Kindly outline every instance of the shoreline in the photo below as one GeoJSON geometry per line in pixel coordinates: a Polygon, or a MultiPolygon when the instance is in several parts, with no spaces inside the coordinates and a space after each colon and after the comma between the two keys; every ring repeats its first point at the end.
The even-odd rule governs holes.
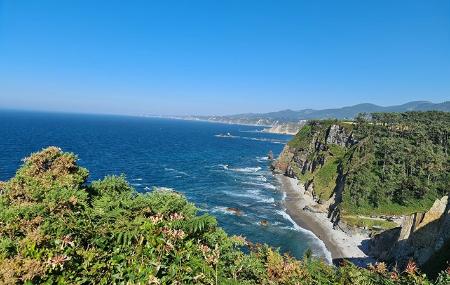
{"type": "Polygon", "coordinates": [[[332,259],[335,264],[339,263],[343,258],[357,265],[364,267],[375,261],[363,252],[364,246],[364,242],[369,237],[361,235],[349,235],[342,231],[334,229],[332,224],[325,213],[314,213],[309,211],[303,210],[305,206],[313,206],[317,204],[314,200],[312,196],[305,192],[303,185],[299,184],[297,179],[291,178],[280,174],[276,174],[276,178],[281,184],[281,189],[285,194],[285,198],[283,202],[286,208],[286,212],[298,226],[310,231],[319,239],[324,243],[326,248],[331,254],[332,259]]]}
{"type": "Polygon", "coordinates": [[[203,122],[228,125],[248,126],[259,127],[264,128],[258,132],[265,133],[276,134],[293,136],[296,135],[297,131],[295,132],[281,131],[273,130],[273,125],[260,124],[254,123],[243,123],[227,121],[209,120],[205,119],[191,118],[175,117],[167,116],[169,117],[163,116],[153,116],[147,115],[141,117],[150,118],[170,119],[175,120],[189,121],[198,122],[203,122]]]}

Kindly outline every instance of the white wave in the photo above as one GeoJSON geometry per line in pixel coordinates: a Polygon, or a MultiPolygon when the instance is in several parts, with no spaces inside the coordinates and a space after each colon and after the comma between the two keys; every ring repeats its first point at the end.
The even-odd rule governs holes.
{"type": "Polygon", "coordinates": [[[253,176],[249,178],[252,180],[264,182],[267,182],[267,178],[261,175],[257,176],[253,176]]]}
{"type": "Polygon", "coordinates": [[[229,168],[229,170],[237,172],[251,173],[255,173],[262,169],[262,168],[258,166],[259,167],[252,167],[236,168],[229,168]]]}
{"type": "MultiPolygon", "coordinates": [[[[280,226],[282,223],[275,221],[272,222],[269,218],[261,217],[257,217],[259,218],[255,221],[251,222],[252,224],[257,226],[261,226],[261,221],[266,220],[268,223],[268,225],[276,227],[282,229],[286,228],[287,230],[287,227],[280,227],[280,226]]],[[[294,230],[292,227],[291,230],[294,230]]]]}
{"type": "Polygon", "coordinates": [[[140,178],[136,178],[131,180],[138,181],[142,181],[144,179],[140,178]]]}
{"type": "Polygon", "coordinates": [[[286,141],[282,141],[274,139],[267,138],[263,138],[247,137],[231,135],[232,134],[228,133],[226,134],[217,134],[213,136],[221,138],[227,138],[242,139],[256,141],[267,142],[277,144],[286,144],[286,141]]]}
{"type": "Polygon", "coordinates": [[[246,137],[240,137],[243,139],[257,141],[273,143],[278,144],[284,144],[287,142],[278,140],[274,139],[264,138],[246,137]]]}
{"type": "Polygon", "coordinates": [[[314,239],[316,244],[322,251],[324,255],[325,260],[330,264],[332,264],[332,258],[331,253],[326,247],[323,241],[321,240],[312,232],[299,226],[291,217],[291,216],[284,211],[280,210],[276,210],[277,213],[287,220],[292,224],[294,230],[301,232],[307,235],[308,235],[314,239]]]}
{"type": "Polygon", "coordinates": [[[156,186],[158,187],[153,187],[157,190],[159,190],[168,191],[175,192],[175,189],[174,188],[159,186],[160,187],[156,186]]]}
{"type": "Polygon", "coordinates": [[[140,183],[129,183],[133,186],[142,186],[142,184],[140,183]]]}
{"type": "Polygon", "coordinates": [[[189,174],[185,172],[181,171],[171,168],[164,168],[165,171],[172,172],[186,176],[189,176],[189,174]]]}
{"type": "Polygon", "coordinates": [[[277,188],[276,186],[269,183],[258,183],[245,181],[241,183],[244,183],[242,184],[250,185],[258,187],[262,187],[268,189],[276,190],[277,188]]]}
{"type": "Polygon", "coordinates": [[[215,137],[224,138],[239,138],[239,136],[235,136],[230,134],[231,133],[226,133],[228,134],[218,134],[214,135],[215,137]]]}
{"type": "Polygon", "coordinates": [[[257,159],[256,160],[259,162],[264,162],[269,160],[268,156],[259,156],[255,158],[257,159]]]}
{"type": "Polygon", "coordinates": [[[228,170],[229,169],[227,164],[219,164],[218,166],[224,169],[224,170],[228,170]]]}
{"type": "Polygon", "coordinates": [[[267,197],[261,194],[259,190],[249,190],[251,191],[247,191],[247,193],[238,193],[230,191],[226,191],[222,192],[230,196],[237,197],[246,198],[254,200],[258,202],[270,204],[276,203],[275,202],[274,198],[270,197],[267,197]]]}
{"type": "MultiPolygon", "coordinates": [[[[207,211],[211,213],[220,213],[228,215],[233,215],[237,216],[237,214],[231,210],[230,211],[229,207],[220,206],[216,206],[208,210],[207,211]]],[[[241,211],[238,216],[246,216],[246,214],[241,211]]]]}

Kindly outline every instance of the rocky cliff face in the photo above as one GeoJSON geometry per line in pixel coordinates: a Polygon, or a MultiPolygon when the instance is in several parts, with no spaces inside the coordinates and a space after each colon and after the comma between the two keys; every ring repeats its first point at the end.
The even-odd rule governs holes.
{"type": "Polygon", "coordinates": [[[450,259],[450,252],[442,255],[443,251],[450,251],[450,204],[448,196],[438,199],[427,212],[400,217],[382,216],[371,216],[353,215],[346,213],[341,214],[342,199],[347,177],[342,161],[346,159],[345,152],[358,143],[352,133],[352,126],[344,124],[320,122],[316,124],[309,124],[302,128],[294,140],[285,147],[277,160],[273,162],[272,167],[275,172],[297,178],[305,185],[305,189],[316,199],[317,205],[310,211],[317,212],[325,212],[336,227],[350,234],[357,232],[374,235],[370,243],[370,255],[385,261],[398,263],[402,265],[412,258],[420,265],[429,264],[433,257],[438,255],[450,259]],[[362,223],[358,223],[362,220],[369,221],[374,225],[370,228],[362,223]],[[374,221],[391,222],[387,225],[380,222],[383,227],[376,225],[374,221]],[[396,224],[401,226],[380,232],[384,229],[391,228],[396,224]]]}
{"type": "MultiPolygon", "coordinates": [[[[308,134],[309,138],[306,143],[299,145],[286,145],[277,160],[272,163],[272,168],[274,172],[286,175],[287,177],[299,178],[299,176],[307,176],[308,173],[313,173],[323,167],[326,163],[334,158],[335,154],[330,150],[330,146],[347,147],[354,144],[356,141],[353,137],[351,131],[339,125],[331,124],[332,125],[316,128],[308,134]]],[[[313,193],[314,185],[314,177],[310,177],[305,180],[307,181],[301,181],[305,184],[305,188],[313,193]]],[[[325,199],[330,199],[331,195],[325,199]]],[[[335,177],[332,182],[334,182],[335,177]]]]}
{"type": "Polygon", "coordinates": [[[421,265],[425,264],[433,255],[441,250],[445,244],[450,241],[450,202],[448,196],[444,196],[443,198],[436,200],[430,210],[424,213],[417,213],[405,217],[401,227],[383,232],[375,236],[372,240],[370,246],[370,253],[374,256],[382,260],[389,261],[395,261],[401,264],[405,263],[411,258],[421,265]]]}
{"type": "Polygon", "coordinates": [[[277,159],[272,162],[271,166],[272,170],[276,173],[285,175],[289,177],[295,177],[295,175],[292,170],[291,163],[294,157],[295,153],[295,149],[292,148],[287,145],[286,145],[277,159]]]}
{"type": "Polygon", "coordinates": [[[299,130],[305,123],[305,121],[300,121],[298,122],[289,122],[285,123],[281,122],[274,122],[271,127],[267,128],[264,129],[263,132],[272,133],[282,134],[295,135],[299,130]]]}
{"type": "Polygon", "coordinates": [[[329,127],[327,131],[326,138],[326,143],[329,144],[333,144],[338,145],[342,147],[346,147],[355,143],[356,143],[352,135],[352,133],[347,130],[342,126],[333,124],[329,127]]]}

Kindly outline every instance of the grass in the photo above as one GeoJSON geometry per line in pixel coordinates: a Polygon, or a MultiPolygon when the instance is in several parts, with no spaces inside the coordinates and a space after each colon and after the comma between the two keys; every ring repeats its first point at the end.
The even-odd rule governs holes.
{"type": "Polygon", "coordinates": [[[311,125],[305,124],[299,131],[295,136],[288,144],[290,147],[297,148],[297,149],[302,148],[304,149],[308,147],[310,142],[310,138],[312,129],[311,125]]]}
{"type": "Polygon", "coordinates": [[[343,205],[343,211],[348,214],[357,215],[410,215],[419,212],[425,212],[429,210],[437,197],[425,197],[422,199],[413,201],[404,205],[400,205],[396,203],[386,203],[382,204],[377,207],[374,207],[368,204],[366,205],[360,205],[358,206],[351,203],[350,199],[344,199],[343,205]]]}
{"type": "Polygon", "coordinates": [[[336,145],[329,145],[328,155],[326,156],[325,163],[322,167],[318,169],[314,175],[314,185],[315,193],[322,199],[329,199],[331,196],[336,185],[336,180],[338,176],[338,169],[342,159],[346,151],[341,147],[336,145]]]}
{"type": "Polygon", "coordinates": [[[292,167],[298,178],[301,182],[305,183],[313,179],[314,181],[314,191],[317,196],[321,199],[328,200],[332,195],[334,189],[336,185],[336,180],[338,176],[338,171],[339,165],[346,151],[342,147],[335,145],[330,145],[327,153],[326,154],[325,161],[324,165],[313,172],[307,172],[302,174],[299,168],[293,163],[292,167]]]}
{"type": "Polygon", "coordinates": [[[314,174],[314,189],[317,196],[321,199],[326,199],[326,200],[330,198],[336,185],[336,179],[338,175],[338,170],[339,160],[334,157],[329,157],[325,164],[314,174]]]}
{"type": "Polygon", "coordinates": [[[389,221],[370,218],[366,218],[357,216],[346,215],[342,215],[341,218],[344,222],[351,226],[358,227],[363,227],[372,230],[385,230],[394,228],[398,226],[396,223],[389,221]]]}

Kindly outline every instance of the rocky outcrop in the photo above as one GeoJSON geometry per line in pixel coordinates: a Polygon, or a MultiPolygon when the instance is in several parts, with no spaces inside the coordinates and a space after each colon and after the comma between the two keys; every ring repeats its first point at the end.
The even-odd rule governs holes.
{"type": "Polygon", "coordinates": [[[279,156],[277,160],[273,161],[271,165],[271,169],[276,173],[285,175],[291,177],[295,177],[295,175],[293,172],[291,165],[291,161],[293,160],[294,154],[294,149],[291,148],[287,145],[286,145],[279,156]]]}
{"type": "MultiPolygon", "coordinates": [[[[311,139],[309,143],[306,147],[293,147],[286,145],[276,161],[272,162],[272,170],[277,173],[285,175],[289,177],[295,177],[300,173],[313,172],[324,165],[326,160],[328,145],[338,145],[342,147],[350,146],[356,142],[353,138],[352,133],[342,126],[337,124],[333,124],[323,129],[319,128],[315,133],[311,134],[311,139]]],[[[305,184],[307,189],[309,185],[313,186],[311,181],[306,181],[305,184]]]]}
{"type": "Polygon", "coordinates": [[[405,217],[401,227],[386,231],[374,236],[369,247],[370,253],[374,256],[385,261],[395,261],[402,264],[412,258],[420,265],[425,264],[432,255],[441,250],[445,243],[448,243],[450,239],[450,205],[448,196],[444,196],[443,198],[436,200],[430,210],[424,213],[417,213],[405,217]]]}
{"type": "Polygon", "coordinates": [[[326,143],[329,144],[333,144],[338,145],[342,147],[345,147],[354,144],[355,142],[351,133],[348,132],[343,126],[334,124],[329,127],[327,131],[326,139],[326,143]]]}
{"type": "Polygon", "coordinates": [[[347,150],[359,142],[353,137],[352,130],[353,126],[349,124],[322,122],[309,122],[299,133],[283,150],[279,157],[272,165],[275,172],[298,178],[304,184],[305,192],[311,195],[318,204],[313,207],[308,207],[304,209],[314,213],[319,212],[326,212],[334,227],[351,235],[355,234],[374,235],[369,246],[371,255],[381,260],[402,265],[412,258],[420,265],[424,265],[436,255],[450,247],[450,205],[448,196],[438,199],[428,211],[401,217],[390,217],[384,216],[372,217],[364,217],[368,219],[379,219],[394,222],[402,226],[380,232],[380,231],[391,226],[366,227],[356,223],[349,223],[345,218],[341,220],[341,209],[344,190],[348,176],[345,172],[347,164],[339,163],[335,175],[328,175],[336,168],[330,168],[331,162],[343,161],[347,150]]]}
{"type": "Polygon", "coordinates": [[[237,216],[241,216],[243,213],[240,209],[232,207],[228,207],[227,209],[226,207],[226,211],[233,214],[237,216]]]}
{"type": "Polygon", "coordinates": [[[267,157],[271,162],[274,158],[274,155],[272,151],[273,150],[270,150],[267,156],[267,157]]]}
{"type": "Polygon", "coordinates": [[[305,123],[305,121],[300,121],[295,123],[291,122],[287,123],[275,122],[271,127],[263,129],[263,132],[270,133],[282,134],[295,135],[299,130],[305,123]]]}

